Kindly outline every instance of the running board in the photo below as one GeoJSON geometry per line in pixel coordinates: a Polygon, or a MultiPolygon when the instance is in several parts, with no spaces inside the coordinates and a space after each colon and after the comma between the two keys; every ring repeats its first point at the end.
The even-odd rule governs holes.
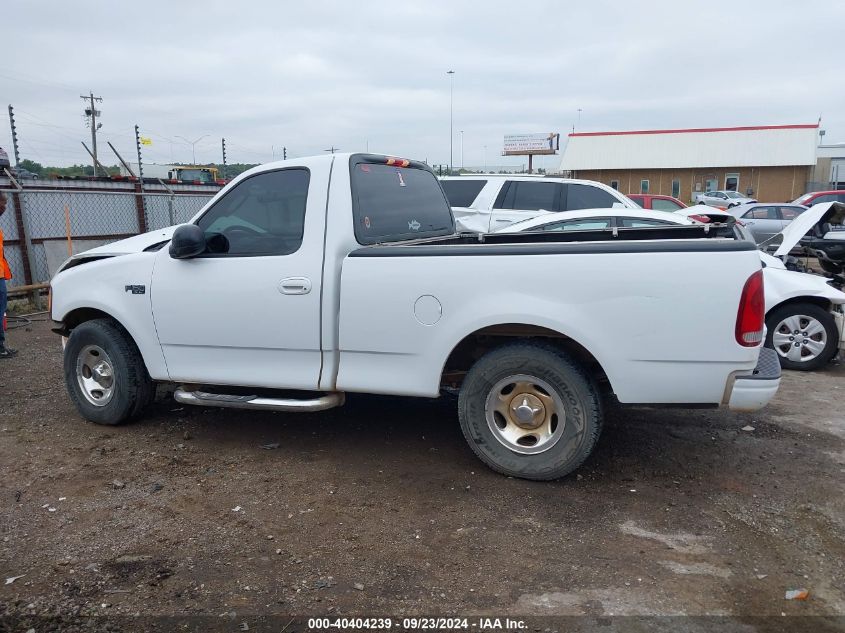
{"type": "Polygon", "coordinates": [[[199,391],[188,391],[178,387],[174,393],[174,399],[178,402],[183,404],[231,408],[290,412],[316,412],[344,405],[345,397],[344,392],[332,392],[317,398],[304,400],[294,399],[260,397],[253,395],[232,395],[211,393],[199,391]]]}

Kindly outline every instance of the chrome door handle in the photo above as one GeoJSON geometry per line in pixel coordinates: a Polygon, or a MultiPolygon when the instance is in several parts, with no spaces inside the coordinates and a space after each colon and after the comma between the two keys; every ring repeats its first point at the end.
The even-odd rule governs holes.
{"type": "Polygon", "coordinates": [[[279,285],[279,291],[284,294],[298,295],[307,294],[311,291],[312,287],[310,279],[303,277],[290,277],[282,280],[279,285]]]}

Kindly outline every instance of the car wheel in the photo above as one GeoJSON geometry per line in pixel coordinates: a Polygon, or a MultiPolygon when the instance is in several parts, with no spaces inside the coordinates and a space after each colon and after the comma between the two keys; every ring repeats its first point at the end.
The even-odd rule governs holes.
{"type": "Polygon", "coordinates": [[[807,303],[793,303],[776,308],[770,312],[766,319],[767,331],[766,343],[774,348],[779,356],[781,366],[786,369],[805,371],[815,370],[827,364],[837,354],[838,344],[838,331],[833,315],[818,305],[807,303]]]}
{"type": "Polygon", "coordinates": [[[65,348],[63,361],[65,382],[67,390],[79,413],[88,420],[97,424],[116,425],[124,422],[136,415],[151,402],[155,394],[155,386],[147,371],[139,350],[127,332],[114,322],[106,319],[97,319],[83,323],[72,330],[65,348]]]}
{"type": "Polygon", "coordinates": [[[565,476],[579,467],[592,452],[600,435],[602,424],[601,400],[596,386],[583,369],[563,352],[551,346],[540,343],[519,342],[502,346],[484,355],[469,371],[462,385],[458,401],[459,419],[463,434],[475,454],[492,469],[506,475],[535,480],[552,480],[565,476]]]}
{"type": "Polygon", "coordinates": [[[697,203],[697,204],[702,205],[706,204],[705,203],[704,201],[700,200],[697,203]]]}

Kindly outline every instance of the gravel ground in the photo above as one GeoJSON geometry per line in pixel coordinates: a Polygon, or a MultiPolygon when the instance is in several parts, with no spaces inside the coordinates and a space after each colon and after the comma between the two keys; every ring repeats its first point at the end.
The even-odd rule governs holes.
{"type": "MultiPolygon", "coordinates": [[[[33,622],[73,625],[85,616],[212,616],[235,631],[260,614],[337,615],[522,615],[544,623],[543,616],[726,616],[718,622],[742,625],[737,630],[770,630],[774,619],[744,620],[751,616],[776,616],[797,629],[811,621],[780,616],[845,615],[845,463],[844,366],[810,374],[786,372],[776,402],[754,415],[717,410],[611,410],[596,453],[576,475],[548,484],[501,477],[479,463],[461,438],[454,402],[353,396],[346,407],[320,414],[287,414],[184,408],[164,396],[141,421],[122,427],[97,427],[79,418],[62,384],[60,343],[44,321],[9,333],[21,355],[0,363],[0,578],[21,577],[0,586],[0,632],[33,622]],[[786,590],[808,589],[808,600],[785,600],[786,590]]],[[[813,620],[812,630],[836,630],[845,620],[813,620]]],[[[130,618],[111,620],[133,629],[130,618]]]]}

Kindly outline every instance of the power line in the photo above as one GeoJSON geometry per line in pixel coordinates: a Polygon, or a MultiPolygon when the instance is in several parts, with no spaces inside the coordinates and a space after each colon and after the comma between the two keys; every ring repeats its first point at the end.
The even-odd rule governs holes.
{"type": "Polygon", "coordinates": [[[14,81],[29,83],[37,85],[60,88],[64,90],[75,92],[76,88],[69,86],[71,85],[44,79],[36,79],[29,75],[26,77],[15,77],[4,73],[0,73],[0,77],[14,81]]]}

